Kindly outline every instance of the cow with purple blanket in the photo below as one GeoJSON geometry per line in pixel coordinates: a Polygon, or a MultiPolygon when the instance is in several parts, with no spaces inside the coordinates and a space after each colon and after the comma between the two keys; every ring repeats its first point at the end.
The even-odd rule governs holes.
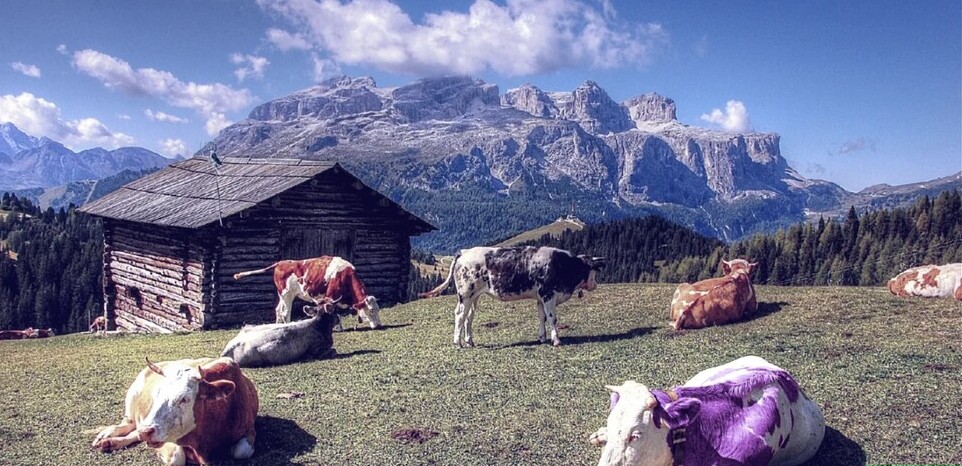
{"type": "Polygon", "coordinates": [[[757,356],[747,356],[724,365],[702,371],[682,386],[669,390],[651,390],[635,381],[628,381],[619,386],[607,386],[611,393],[611,409],[606,427],[600,429],[590,437],[591,444],[605,447],[598,466],[741,465],[798,465],[812,458],[821,444],[825,430],[824,417],[818,405],[807,397],[789,373],[757,356]]]}

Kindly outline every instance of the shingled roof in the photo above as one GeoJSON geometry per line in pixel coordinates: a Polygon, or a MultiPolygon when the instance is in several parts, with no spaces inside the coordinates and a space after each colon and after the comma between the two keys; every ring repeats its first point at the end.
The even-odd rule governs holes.
{"type": "Polygon", "coordinates": [[[216,171],[207,159],[197,157],[173,164],[161,170],[138,179],[99,199],[83,206],[80,210],[90,214],[113,219],[176,227],[199,228],[245,210],[303,183],[326,171],[339,172],[351,178],[380,199],[380,203],[412,222],[412,229],[420,233],[436,230],[434,226],[407,211],[375,190],[365,185],[335,162],[289,159],[247,158],[225,158],[216,171]]]}

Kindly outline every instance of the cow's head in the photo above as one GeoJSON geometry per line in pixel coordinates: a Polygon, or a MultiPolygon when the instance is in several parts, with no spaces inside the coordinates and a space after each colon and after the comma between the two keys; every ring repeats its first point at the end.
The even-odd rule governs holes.
{"type": "Polygon", "coordinates": [[[667,436],[671,429],[683,429],[698,416],[701,406],[698,400],[687,398],[661,405],[647,387],[632,381],[628,381],[619,386],[606,386],[611,392],[610,412],[607,423],[604,449],[598,466],[639,466],[673,464],[667,436]]]}
{"type": "Polygon", "coordinates": [[[584,262],[588,267],[588,276],[578,287],[579,289],[583,289],[587,291],[592,291],[597,287],[596,276],[597,272],[605,266],[605,257],[595,257],[584,255],[579,255],[578,258],[584,262]]]}
{"type": "Polygon", "coordinates": [[[321,317],[325,314],[334,314],[336,311],[334,302],[325,302],[320,304],[312,306],[313,305],[305,305],[303,308],[303,312],[309,317],[321,317]]]}
{"type": "Polygon", "coordinates": [[[364,300],[360,303],[355,304],[353,307],[357,311],[359,320],[363,322],[368,322],[371,328],[374,329],[381,326],[381,322],[379,316],[379,307],[376,298],[372,296],[366,296],[364,300]]]}
{"type": "Polygon", "coordinates": [[[734,259],[730,261],[722,260],[723,274],[728,275],[740,271],[745,271],[750,276],[757,267],[758,263],[751,263],[743,259],[734,259]]]}
{"type": "Polygon", "coordinates": [[[140,440],[146,442],[150,447],[156,448],[167,442],[173,442],[196,429],[195,404],[226,398],[235,390],[235,385],[232,381],[220,380],[209,382],[204,380],[202,368],[180,364],[166,364],[163,369],[145,358],[149,370],[161,376],[150,394],[151,406],[147,416],[138,423],[137,433],[140,440]]]}

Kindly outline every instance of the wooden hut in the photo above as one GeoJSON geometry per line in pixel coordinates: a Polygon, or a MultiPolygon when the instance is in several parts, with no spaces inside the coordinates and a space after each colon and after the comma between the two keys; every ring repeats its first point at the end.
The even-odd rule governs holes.
{"type": "Polygon", "coordinates": [[[80,210],[104,218],[104,289],[105,315],[113,327],[156,332],[206,329],[273,321],[277,295],[270,273],[235,281],[233,273],[265,267],[280,259],[299,259],[328,255],[340,256],[352,262],[370,294],[383,306],[406,301],[410,261],[410,237],[437,229],[358,180],[337,163],[305,160],[228,158],[217,169],[207,160],[193,157],[132,182],[80,210]]]}

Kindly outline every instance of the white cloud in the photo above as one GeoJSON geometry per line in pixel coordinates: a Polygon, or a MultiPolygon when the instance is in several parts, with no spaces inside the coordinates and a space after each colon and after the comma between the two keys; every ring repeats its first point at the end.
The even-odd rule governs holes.
{"type": "Polygon", "coordinates": [[[188,150],[187,145],[183,140],[179,139],[168,138],[161,141],[160,142],[161,147],[160,152],[169,157],[182,156],[186,155],[188,150]]]}
{"type": "Polygon", "coordinates": [[[148,68],[133,69],[127,61],[90,49],[73,52],[73,66],[81,72],[99,80],[108,88],[120,90],[129,94],[158,98],[175,107],[194,109],[208,121],[205,126],[210,133],[210,128],[221,125],[226,119],[224,114],[229,111],[236,111],[251,104],[253,97],[247,89],[236,89],[221,83],[202,84],[181,81],[170,72],[148,68]]]}
{"type": "Polygon", "coordinates": [[[745,106],[741,101],[734,100],[730,100],[726,103],[726,107],[724,112],[717,108],[706,114],[701,114],[700,119],[719,126],[725,130],[731,132],[745,132],[751,130],[751,124],[748,112],[745,106]]]}
{"type": "Polygon", "coordinates": [[[116,114],[117,118],[121,120],[131,120],[131,116],[127,114],[116,114]]]}
{"type": "Polygon", "coordinates": [[[59,54],[64,55],[68,55],[69,52],[66,45],[64,44],[59,44],[56,49],[59,54]]]}
{"type": "Polygon", "coordinates": [[[37,78],[41,78],[41,70],[37,66],[30,64],[25,64],[21,62],[17,61],[10,64],[12,69],[16,71],[29,77],[37,78]]]}
{"type": "Polygon", "coordinates": [[[320,82],[332,76],[340,73],[340,68],[336,63],[330,60],[321,58],[315,53],[311,54],[313,66],[313,77],[316,82],[320,82]]]}
{"type": "Polygon", "coordinates": [[[667,34],[658,23],[630,23],[619,21],[611,2],[594,3],[578,0],[508,0],[504,7],[489,0],[475,0],[467,12],[428,13],[420,23],[416,23],[397,5],[386,0],[257,0],[262,7],[277,12],[289,20],[300,36],[278,30],[268,30],[268,39],[292,48],[304,45],[290,38],[302,37],[317,51],[340,65],[370,65],[387,71],[421,75],[442,74],[478,74],[488,70],[511,76],[550,72],[564,68],[642,66],[648,63],[659,47],[667,43],[667,34]]]}
{"type": "Polygon", "coordinates": [[[254,77],[259,79],[263,77],[264,70],[270,63],[267,58],[253,55],[245,55],[237,53],[230,54],[230,61],[237,65],[243,65],[239,68],[235,69],[234,73],[240,83],[249,76],[254,77]]]}
{"type": "Polygon", "coordinates": [[[144,113],[147,118],[153,121],[156,121],[172,123],[188,123],[190,120],[173,115],[160,111],[153,111],[150,109],[145,109],[144,113]]]}
{"type": "Polygon", "coordinates": [[[0,122],[10,122],[26,133],[36,136],[45,136],[72,148],[87,148],[95,146],[113,148],[133,144],[135,139],[129,135],[112,131],[99,120],[90,117],[67,121],[63,120],[60,109],[54,103],[25,92],[17,96],[11,95],[0,96],[0,122]]]}
{"type": "Polygon", "coordinates": [[[213,113],[208,119],[205,124],[205,130],[211,137],[215,136],[223,129],[232,124],[223,113],[213,113]]]}
{"type": "Polygon", "coordinates": [[[271,28],[266,31],[267,40],[276,46],[280,51],[285,52],[291,50],[311,50],[311,45],[302,34],[292,34],[284,30],[275,28],[271,28]]]}

